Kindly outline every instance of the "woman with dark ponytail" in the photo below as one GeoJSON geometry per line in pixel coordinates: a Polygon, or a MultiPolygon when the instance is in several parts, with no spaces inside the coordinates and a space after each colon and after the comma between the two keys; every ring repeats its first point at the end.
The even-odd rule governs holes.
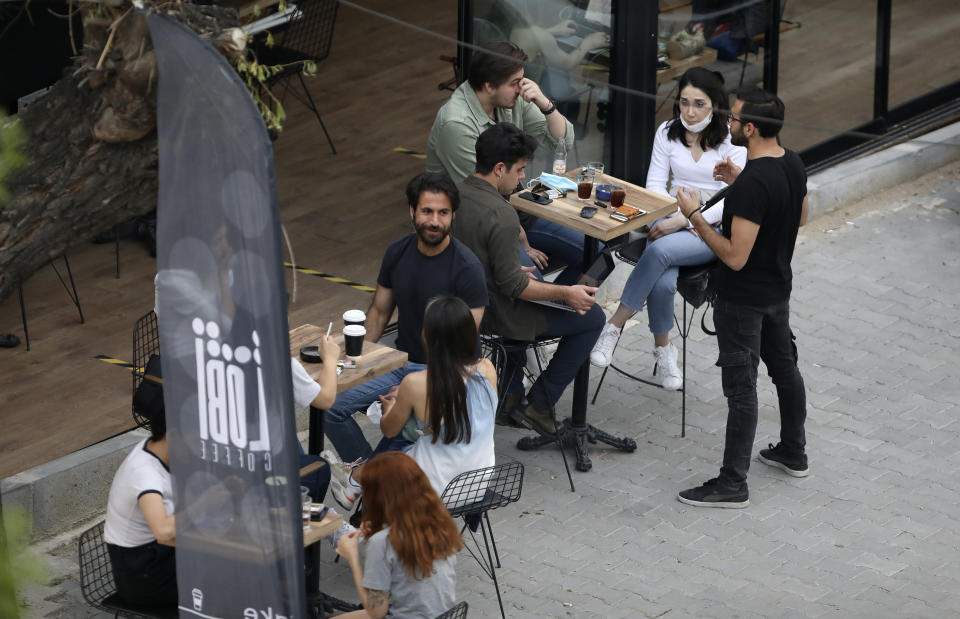
{"type": "Polygon", "coordinates": [[[477,358],[478,336],[473,315],[465,302],[455,296],[441,296],[432,300],[426,308],[422,335],[427,361],[427,370],[409,374],[403,379],[395,396],[382,397],[383,415],[379,424],[385,437],[412,433],[417,440],[405,450],[420,466],[439,495],[448,482],[459,473],[493,465],[495,461],[493,435],[497,399],[495,370],[489,359],[477,358]]]}

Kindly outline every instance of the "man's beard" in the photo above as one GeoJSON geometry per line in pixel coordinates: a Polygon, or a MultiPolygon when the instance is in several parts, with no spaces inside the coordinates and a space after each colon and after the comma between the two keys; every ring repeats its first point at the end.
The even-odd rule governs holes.
{"type": "Polygon", "coordinates": [[[421,242],[428,246],[433,247],[442,243],[447,237],[449,233],[449,228],[440,227],[436,230],[431,230],[430,226],[426,225],[419,225],[415,224],[415,230],[421,242]],[[426,234],[431,232],[440,234],[436,241],[426,237],[426,234]]]}
{"type": "Polygon", "coordinates": [[[731,143],[736,146],[741,146],[745,147],[748,146],[749,141],[744,135],[741,127],[739,132],[735,131],[731,131],[731,143]]]}

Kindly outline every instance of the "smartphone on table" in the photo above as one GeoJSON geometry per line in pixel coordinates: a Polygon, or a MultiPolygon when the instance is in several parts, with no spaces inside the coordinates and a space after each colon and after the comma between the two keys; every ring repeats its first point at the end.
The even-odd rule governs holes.
{"type": "Polygon", "coordinates": [[[518,197],[540,204],[543,205],[551,204],[552,200],[546,197],[527,191],[520,193],[518,197]]]}

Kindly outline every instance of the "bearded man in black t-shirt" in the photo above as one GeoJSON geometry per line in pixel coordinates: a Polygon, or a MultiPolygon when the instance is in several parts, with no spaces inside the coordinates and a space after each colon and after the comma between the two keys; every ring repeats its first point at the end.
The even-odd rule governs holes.
{"type": "Polygon", "coordinates": [[[806,177],[805,167],[797,154],[781,147],[777,138],[784,116],[784,106],[779,97],[758,89],[738,93],[729,118],[733,144],[748,147],[748,160],[742,171],[729,160],[716,165],[716,178],[732,184],[726,196],[721,234],[710,228],[699,211],[702,207],[694,193],[680,189],[677,196],[680,209],[721,261],[714,316],[717,333],[723,392],[729,404],[723,462],[719,476],[700,486],[679,492],[679,500],[692,506],[745,508],[749,503],[747,477],[758,418],[757,386],[758,364],[762,358],[777,389],[781,420],[780,443],[759,451],[759,460],[797,478],[808,475],[804,427],[806,408],[804,383],[797,365],[797,351],[789,322],[789,303],[792,286],[791,262],[799,226],[804,225],[807,216],[806,177]]]}
{"type": "MultiPolygon", "coordinates": [[[[488,294],[483,267],[474,253],[465,245],[450,235],[450,229],[460,202],[460,194],[452,180],[444,173],[427,172],[414,177],[405,190],[414,232],[389,244],[382,261],[373,300],[365,316],[366,340],[378,341],[396,309],[398,326],[396,348],[408,353],[408,363],[398,369],[338,394],[334,404],[324,414],[324,430],[343,462],[368,460],[374,453],[353,416],[356,411],[365,409],[381,397],[395,397],[396,389],[406,374],[425,369],[426,357],[421,339],[424,311],[429,301],[436,296],[449,294],[461,298],[471,310],[478,327],[488,301],[488,294]]],[[[351,509],[360,490],[348,479],[343,465],[332,452],[326,451],[322,455],[331,465],[331,489],[336,500],[346,509],[351,509]]],[[[404,441],[402,435],[395,440],[385,439],[379,449],[400,449],[404,441]]]]}

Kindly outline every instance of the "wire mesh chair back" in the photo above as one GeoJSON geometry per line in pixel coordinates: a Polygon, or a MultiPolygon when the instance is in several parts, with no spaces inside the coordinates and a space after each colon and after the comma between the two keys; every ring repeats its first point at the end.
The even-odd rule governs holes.
{"type": "Polygon", "coordinates": [[[107,546],[103,538],[104,522],[102,521],[83,532],[78,541],[78,552],[81,593],[88,604],[96,608],[122,616],[138,619],[157,619],[177,616],[174,611],[157,610],[156,612],[148,610],[136,610],[123,604],[117,597],[112,565],[107,546]]]}
{"type": "Polygon", "coordinates": [[[486,512],[519,500],[521,494],[524,468],[522,462],[512,461],[459,474],[449,482],[443,493],[441,499],[453,517],[457,517],[486,512]]]}
{"type": "MultiPolygon", "coordinates": [[[[297,8],[287,28],[281,35],[278,45],[289,54],[291,60],[319,62],[327,57],[330,52],[339,2],[335,0],[301,0],[296,2],[297,8]]],[[[294,70],[299,71],[301,67],[297,66],[294,70]]]]}
{"type": "Polygon", "coordinates": [[[437,617],[436,619],[462,619],[467,617],[468,609],[469,607],[467,601],[461,601],[437,617]]]}
{"type": "Polygon", "coordinates": [[[116,593],[111,562],[103,536],[104,523],[100,522],[84,532],[80,537],[78,543],[78,550],[80,573],[80,584],[83,597],[91,606],[105,610],[110,609],[102,603],[105,599],[116,593]]]}
{"type": "MultiPolygon", "coordinates": [[[[133,333],[133,357],[132,380],[133,394],[144,379],[145,369],[151,355],[160,355],[159,331],[156,313],[152,310],[135,322],[133,333]]],[[[138,427],[143,427],[147,425],[148,421],[144,416],[133,409],[133,418],[138,427]]]]}
{"type": "Polygon", "coordinates": [[[497,378],[497,392],[500,400],[502,400],[504,393],[505,382],[506,352],[502,343],[502,339],[498,336],[480,334],[481,348],[482,357],[489,359],[494,366],[497,378]]]}

